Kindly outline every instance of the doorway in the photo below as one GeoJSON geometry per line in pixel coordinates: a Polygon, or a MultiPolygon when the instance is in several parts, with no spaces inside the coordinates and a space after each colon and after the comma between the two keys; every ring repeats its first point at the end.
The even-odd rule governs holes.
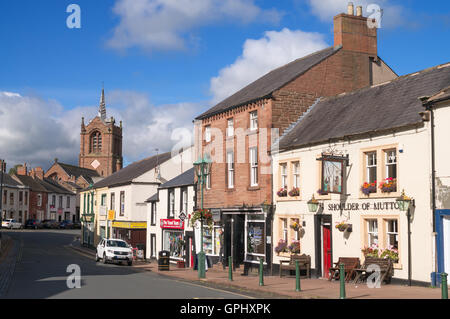
{"type": "Polygon", "coordinates": [[[332,221],[332,215],[315,215],[315,268],[316,276],[319,277],[329,278],[329,270],[332,265],[332,233],[331,229],[332,221]]]}
{"type": "Polygon", "coordinates": [[[443,236],[444,240],[443,244],[444,252],[444,272],[448,274],[449,272],[450,274],[450,216],[444,216],[443,219],[443,236]]]}
{"type": "Polygon", "coordinates": [[[232,255],[233,263],[233,269],[238,268],[244,261],[244,243],[245,221],[245,214],[224,214],[224,254],[225,262],[228,263],[228,257],[232,255]]]}

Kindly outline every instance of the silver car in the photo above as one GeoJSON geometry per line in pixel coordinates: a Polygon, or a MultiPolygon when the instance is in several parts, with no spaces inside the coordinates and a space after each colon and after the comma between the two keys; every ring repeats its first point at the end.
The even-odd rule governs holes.
{"type": "Polygon", "coordinates": [[[22,223],[18,222],[14,219],[6,219],[2,221],[2,228],[15,229],[22,229],[23,227],[22,223]]]}

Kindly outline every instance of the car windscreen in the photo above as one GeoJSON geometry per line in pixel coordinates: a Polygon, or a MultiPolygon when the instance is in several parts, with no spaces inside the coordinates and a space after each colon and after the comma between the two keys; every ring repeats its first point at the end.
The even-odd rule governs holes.
{"type": "Polygon", "coordinates": [[[121,247],[126,248],[128,247],[126,243],[122,241],[119,241],[109,240],[108,239],[107,246],[112,247],[121,247]]]}

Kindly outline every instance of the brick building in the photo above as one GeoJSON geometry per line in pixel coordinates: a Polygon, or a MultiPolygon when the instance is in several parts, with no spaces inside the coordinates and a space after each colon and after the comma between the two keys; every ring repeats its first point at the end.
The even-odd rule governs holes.
{"type": "Polygon", "coordinates": [[[79,167],[96,170],[101,177],[106,177],[121,169],[123,164],[122,149],[122,121],[119,126],[115,125],[115,121],[113,117],[106,119],[106,109],[104,89],[102,91],[98,115],[87,124],[86,126],[82,117],[80,140],[80,144],[79,167]]]}
{"type": "MultiPolygon", "coordinates": [[[[261,256],[270,265],[271,259],[272,241],[271,217],[273,213],[272,198],[271,150],[273,143],[289,126],[294,124],[320,97],[333,96],[393,79],[397,76],[378,55],[377,44],[377,29],[368,27],[367,19],[360,14],[362,10],[357,10],[359,15],[353,15],[353,6],[349,6],[348,14],[340,14],[334,17],[334,46],[289,63],[268,73],[218,104],[196,118],[195,133],[195,150],[197,157],[206,155],[214,160],[204,193],[204,206],[220,216],[221,223],[224,228],[224,248],[225,256],[232,256],[235,266],[256,264],[261,256]]],[[[199,195],[197,205],[201,202],[199,195]]]]}

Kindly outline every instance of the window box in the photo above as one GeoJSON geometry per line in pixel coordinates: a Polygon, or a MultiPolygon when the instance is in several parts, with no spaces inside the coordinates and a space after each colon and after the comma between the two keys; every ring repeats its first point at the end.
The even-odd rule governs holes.
{"type": "Polygon", "coordinates": [[[364,195],[368,196],[372,193],[376,193],[377,191],[376,185],[376,181],[372,183],[364,183],[361,187],[361,191],[364,195]]]}
{"type": "Polygon", "coordinates": [[[289,190],[289,196],[291,197],[295,197],[299,196],[300,192],[300,189],[298,187],[294,187],[290,192],[289,190]]]}
{"type": "Polygon", "coordinates": [[[281,197],[287,197],[288,194],[287,189],[281,188],[277,193],[278,196],[281,197]]]}
{"type": "Polygon", "coordinates": [[[387,178],[385,181],[380,183],[379,187],[382,193],[387,193],[396,192],[397,190],[397,182],[395,178],[387,178]]]}

